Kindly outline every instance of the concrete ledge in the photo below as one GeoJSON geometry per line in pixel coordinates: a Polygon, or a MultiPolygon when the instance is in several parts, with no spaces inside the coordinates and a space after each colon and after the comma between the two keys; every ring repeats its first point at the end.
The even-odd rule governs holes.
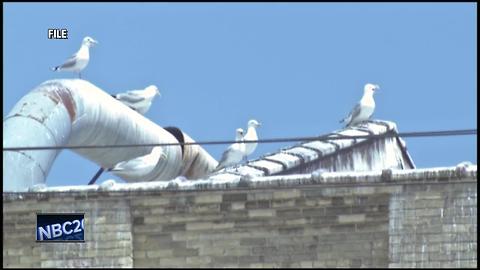
{"type": "Polygon", "coordinates": [[[117,183],[113,180],[108,180],[99,185],[48,187],[32,187],[29,192],[3,192],[3,201],[16,200],[21,200],[25,198],[48,196],[53,193],[57,196],[70,196],[74,193],[87,196],[113,196],[133,192],[147,192],[145,193],[172,191],[170,192],[187,191],[214,190],[265,188],[277,188],[307,185],[342,186],[353,186],[370,185],[426,183],[450,181],[477,181],[477,165],[462,163],[456,166],[406,170],[387,169],[382,171],[360,172],[325,172],[317,171],[310,174],[303,174],[279,176],[253,177],[234,175],[230,178],[222,181],[215,179],[183,180],[177,179],[169,181],[162,181],[135,183],[117,183]]]}

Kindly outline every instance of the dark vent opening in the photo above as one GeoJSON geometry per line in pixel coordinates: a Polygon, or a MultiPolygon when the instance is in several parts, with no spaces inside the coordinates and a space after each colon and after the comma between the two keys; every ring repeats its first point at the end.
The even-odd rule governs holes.
{"type": "Polygon", "coordinates": [[[182,155],[183,156],[184,151],[184,147],[183,143],[185,142],[183,133],[179,128],[172,126],[168,126],[170,127],[164,127],[164,129],[174,136],[181,145],[182,155]]]}

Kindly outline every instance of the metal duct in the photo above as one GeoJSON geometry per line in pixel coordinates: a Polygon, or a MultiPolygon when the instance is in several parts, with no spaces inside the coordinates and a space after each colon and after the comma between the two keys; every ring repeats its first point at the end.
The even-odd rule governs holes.
{"type": "MultiPolygon", "coordinates": [[[[79,145],[151,144],[156,143],[178,143],[177,139],[172,134],[113,98],[108,94],[89,82],[79,79],[47,80],[22,98],[3,121],[4,137],[3,147],[79,145]]],[[[126,182],[140,182],[158,180],[169,180],[181,175],[191,178],[205,176],[217,165],[217,161],[198,145],[185,146],[183,156],[181,147],[176,145],[163,147],[168,159],[159,162],[153,170],[140,177],[121,176],[126,182]]],[[[43,150],[39,151],[3,151],[3,177],[4,191],[23,191],[36,184],[44,183],[59,150],[43,150]]],[[[129,147],[127,148],[99,148],[73,149],[73,151],[105,168],[112,168],[116,163],[150,153],[152,147],[129,147]]],[[[189,136],[183,133],[186,141],[193,141],[189,136]]]]}

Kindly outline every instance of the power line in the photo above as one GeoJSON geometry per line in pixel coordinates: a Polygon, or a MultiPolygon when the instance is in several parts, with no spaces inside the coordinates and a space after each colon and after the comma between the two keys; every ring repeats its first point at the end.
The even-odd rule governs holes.
{"type": "MultiPolygon", "coordinates": [[[[249,140],[245,140],[244,143],[267,143],[290,142],[295,142],[302,141],[306,142],[311,141],[323,141],[347,139],[372,139],[398,137],[427,137],[448,136],[477,135],[477,129],[464,129],[462,130],[427,131],[419,132],[405,132],[401,133],[389,132],[381,134],[365,135],[350,135],[332,134],[316,136],[306,137],[277,138],[269,139],[249,140]]],[[[49,150],[72,149],[112,148],[144,147],[167,146],[192,145],[205,145],[228,144],[236,143],[238,141],[230,140],[225,141],[213,141],[173,143],[163,143],[141,144],[106,145],[94,145],[72,146],[49,146],[27,147],[9,147],[3,148],[3,151],[18,151],[49,150]]]]}

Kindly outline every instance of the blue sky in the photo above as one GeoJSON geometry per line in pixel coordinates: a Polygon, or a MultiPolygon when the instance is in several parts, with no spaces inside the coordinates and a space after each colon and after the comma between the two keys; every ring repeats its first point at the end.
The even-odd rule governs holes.
{"type": "MultiPolygon", "coordinates": [[[[197,141],[233,140],[236,127],[246,128],[247,120],[255,118],[264,124],[258,131],[261,138],[272,138],[326,134],[341,127],[338,121],[347,114],[363,93],[363,85],[368,82],[380,84],[382,90],[375,95],[377,107],[372,118],[395,121],[400,132],[477,128],[477,5],[473,3],[394,3],[339,3],[120,3],[115,4],[103,3],[10,3],[4,4],[3,45],[3,114],[4,118],[19,99],[44,81],[56,78],[74,78],[74,73],[53,73],[49,68],[59,64],[78,49],[84,36],[91,36],[100,42],[91,51],[91,61],[82,74],[84,78],[108,92],[115,93],[156,84],[163,96],[156,100],[146,116],[161,126],[175,125],[181,128],[197,141]],[[69,40],[49,40],[46,33],[48,28],[66,28],[69,32],[69,40]]],[[[406,138],[407,148],[418,167],[450,166],[466,160],[477,162],[477,136],[406,138]]],[[[97,165],[65,149],[57,158],[47,179],[48,186],[86,184],[98,169],[97,165]]],[[[251,158],[275,151],[286,144],[260,144],[251,158]]],[[[227,145],[208,145],[204,148],[218,160],[227,145]]],[[[97,182],[117,177],[106,172],[97,182]]]]}

